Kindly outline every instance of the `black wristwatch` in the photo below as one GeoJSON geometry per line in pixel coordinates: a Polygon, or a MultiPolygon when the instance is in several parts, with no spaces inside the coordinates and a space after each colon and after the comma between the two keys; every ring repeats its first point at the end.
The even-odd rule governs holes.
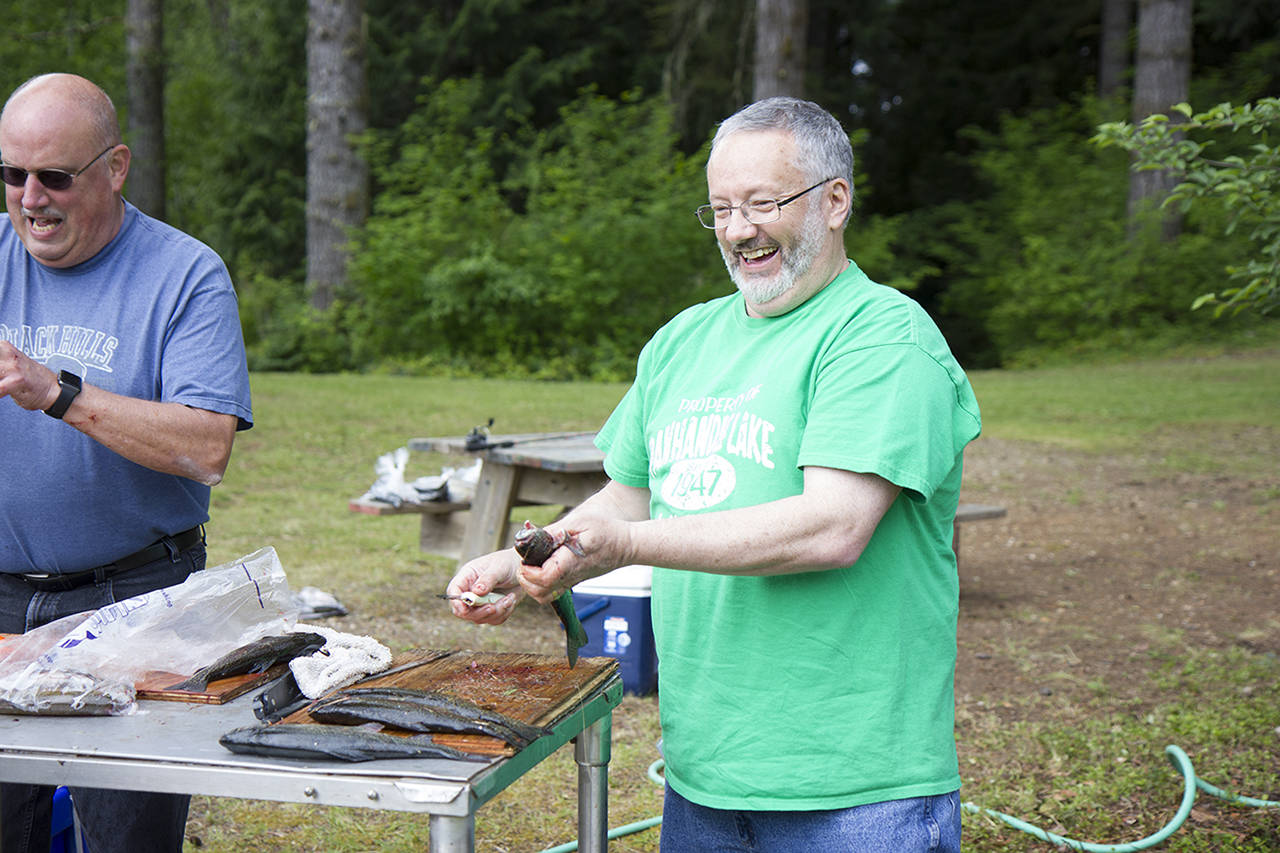
{"type": "Polygon", "coordinates": [[[62,369],[59,374],[60,393],[55,403],[43,412],[56,419],[62,419],[72,402],[82,389],[82,382],[81,377],[62,369]]]}

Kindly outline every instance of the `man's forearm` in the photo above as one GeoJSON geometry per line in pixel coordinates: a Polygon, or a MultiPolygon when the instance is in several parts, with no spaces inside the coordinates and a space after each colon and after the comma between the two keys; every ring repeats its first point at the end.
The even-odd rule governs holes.
{"type": "Polygon", "coordinates": [[[629,550],[637,563],[722,574],[771,575],[839,568],[855,564],[884,514],[897,497],[899,487],[875,475],[825,468],[805,467],[803,493],[750,507],[646,521],[631,525],[629,550]]]}
{"type": "Polygon", "coordinates": [[[66,423],[125,458],[151,469],[188,478],[209,486],[219,484],[228,463],[237,425],[235,415],[216,413],[179,404],[146,401],[115,394],[86,383],[63,417],[66,423]]]}

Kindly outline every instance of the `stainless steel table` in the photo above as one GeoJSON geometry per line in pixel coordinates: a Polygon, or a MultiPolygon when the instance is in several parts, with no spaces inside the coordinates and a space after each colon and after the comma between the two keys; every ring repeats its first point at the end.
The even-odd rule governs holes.
{"type": "Polygon", "coordinates": [[[481,762],[438,760],[385,760],[365,762],[306,761],[231,754],[217,742],[221,734],[236,727],[256,724],[249,694],[222,706],[142,700],[136,715],[109,717],[34,717],[0,716],[0,778],[5,781],[235,797],[332,806],[376,808],[430,814],[430,852],[474,851],[476,812],[479,808],[568,741],[575,740],[575,759],[578,766],[578,840],[583,853],[605,853],[607,842],[607,770],[610,757],[612,711],[622,700],[623,684],[616,673],[555,724],[551,733],[512,756],[481,762]]]}

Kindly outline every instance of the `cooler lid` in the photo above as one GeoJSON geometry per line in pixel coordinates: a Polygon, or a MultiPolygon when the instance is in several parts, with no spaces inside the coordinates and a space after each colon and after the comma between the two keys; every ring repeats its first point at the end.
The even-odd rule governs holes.
{"type": "Polygon", "coordinates": [[[652,567],[641,565],[630,565],[621,567],[598,577],[586,580],[576,585],[573,590],[586,594],[601,595],[617,595],[629,597],[642,597],[651,595],[652,579],[652,567]]]}

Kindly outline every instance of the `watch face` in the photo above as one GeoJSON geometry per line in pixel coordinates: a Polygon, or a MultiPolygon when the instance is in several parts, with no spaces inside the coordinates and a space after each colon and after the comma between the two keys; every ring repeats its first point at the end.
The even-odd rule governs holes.
{"type": "Polygon", "coordinates": [[[59,396],[53,405],[44,412],[53,418],[61,419],[75,398],[80,393],[82,386],[81,377],[64,370],[58,376],[60,391],[59,396]]]}

